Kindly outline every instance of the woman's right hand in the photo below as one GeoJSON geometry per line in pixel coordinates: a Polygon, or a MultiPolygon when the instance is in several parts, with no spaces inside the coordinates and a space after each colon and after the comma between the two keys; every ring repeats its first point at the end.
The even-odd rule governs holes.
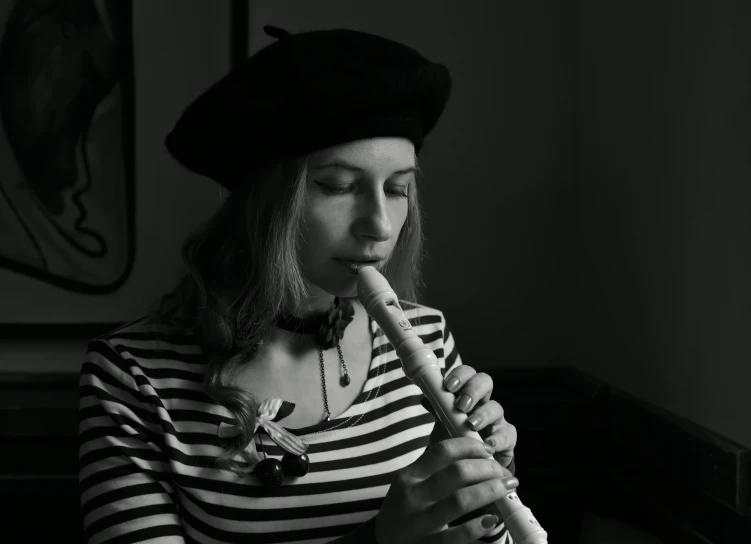
{"type": "Polygon", "coordinates": [[[375,534],[378,544],[463,544],[473,542],[490,533],[495,525],[483,527],[481,522],[485,516],[480,516],[453,527],[446,527],[449,523],[464,515],[504,497],[519,484],[507,485],[501,480],[514,475],[492,458],[484,443],[474,438],[460,437],[443,440],[431,446],[412,464],[396,472],[391,485],[375,521],[375,534]]]}

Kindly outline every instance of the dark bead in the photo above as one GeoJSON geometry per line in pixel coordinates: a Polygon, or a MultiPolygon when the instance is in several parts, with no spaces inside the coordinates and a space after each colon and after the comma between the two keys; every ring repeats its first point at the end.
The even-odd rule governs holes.
{"type": "Polygon", "coordinates": [[[299,456],[290,453],[286,453],[282,459],[282,464],[285,474],[295,477],[305,476],[308,472],[309,468],[309,459],[308,455],[304,453],[299,456]]]}
{"type": "Polygon", "coordinates": [[[253,472],[261,483],[265,486],[272,487],[281,485],[284,478],[284,472],[281,464],[278,460],[271,458],[266,458],[256,465],[253,472]]]}
{"type": "Polygon", "coordinates": [[[345,373],[341,378],[341,385],[346,387],[347,386],[351,383],[351,380],[349,375],[347,374],[349,373],[345,373]]]}

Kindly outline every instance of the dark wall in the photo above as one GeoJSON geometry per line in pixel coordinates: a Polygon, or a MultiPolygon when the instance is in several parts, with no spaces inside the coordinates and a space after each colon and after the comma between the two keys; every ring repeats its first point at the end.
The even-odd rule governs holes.
{"type": "Polygon", "coordinates": [[[571,360],[575,365],[635,395],[746,445],[751,445],[749,384],[751,377],[751,176],[751,3],[742,0],[602,2],[584,0],[579,3],[577,38],[577,206],[571,211],[576,219],[575,281],[568,304],[578,316],[570,333],[576,344],[571,360]]]}

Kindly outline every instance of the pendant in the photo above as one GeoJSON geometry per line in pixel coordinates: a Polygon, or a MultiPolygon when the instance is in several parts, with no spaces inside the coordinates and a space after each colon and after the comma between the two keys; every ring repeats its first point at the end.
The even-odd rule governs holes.
{"type": "Polygon", "coordinates": [[[282,463],[275,459],[271,458],[266,458],[258,463],[255,467],[253,472],[261,483],[265,486],[270,487],[280,486],[282,484],[284,477],[282,463]]]}
{"type": "Polygon", "coordinates": [[[351,382],[351,380],[348,373],[346,373],[341,377],[340,382],[340,384],[344,387],[348,386],[351,382]]]}
{"type": "Polygon", "coordinates": [[[307,475],[309,468],[309,458],[307,454],[297,455],[286,452],[282,459],[283,474],[295,477],[301,477],[307,475]]]}

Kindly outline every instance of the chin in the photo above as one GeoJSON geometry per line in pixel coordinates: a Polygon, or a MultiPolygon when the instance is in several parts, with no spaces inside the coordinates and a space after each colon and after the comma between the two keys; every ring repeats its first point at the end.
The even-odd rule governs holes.
{"type": "Polygon", "coordinates": [[[330,294],[342,298],[349,298],[357,296],[358,276],[348,272],[340,265],[335,263],[331,273],[327,275],[322,285],[325,291],[330,294]]]}
{"type": "Polygon", "coordinates": [[[330,285],[330,288],[325,289],[327,293],[340,298],[348,298],[357,297],[357,284],[355,281],[351,286],[343,287],[339,286],[335,287],[330,285]]]}
{"type": "Polygon", "coordinates": [[[348,275],[344,276],[332,274],[322,278],[318,281],[312,281],[320,290],[332,296],[343,298],[351,298],[357,296],[357,276],[348,275]]]}

